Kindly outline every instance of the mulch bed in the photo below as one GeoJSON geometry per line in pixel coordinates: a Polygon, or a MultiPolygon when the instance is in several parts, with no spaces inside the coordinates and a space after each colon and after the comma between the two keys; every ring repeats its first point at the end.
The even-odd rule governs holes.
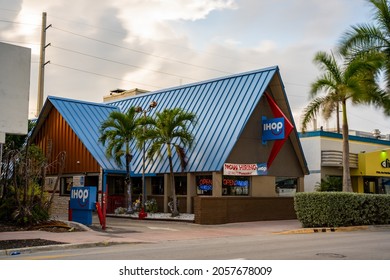
{"type": "MultiPolygon", "coordinates": [[[[0,232],[21,231],[41,230],[46,231],[62,233],[76,231],[80,231],[80,229],[72,227],[65,223],[61,221],[52,220],[48,221],[32,226],[19,226],[12,224],[0,221],[0,232]]],[[[41,239],[22,239],[20,240],[0,240],[0,250],[22,248],[29,247],[42,246],[62,244],[66,244],[66,243],[49,240],[41,239]]]]}
{"type": "Polygon", "coordinates": [[[42,246],[53,245],[62,244],[66,244],[66,243],[49,240],[41,239],[24,239],[20,240],[0,240],[0,248],[1,250],[10,249],[24,248],[29,247],[42,246]]]}

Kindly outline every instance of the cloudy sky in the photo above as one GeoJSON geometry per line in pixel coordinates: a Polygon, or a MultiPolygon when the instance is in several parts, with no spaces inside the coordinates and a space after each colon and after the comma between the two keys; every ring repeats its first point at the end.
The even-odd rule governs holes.
{"type": "MultiPolygon", "coordinates": [[[[64,0],[0,0],[0,41],[32,48],[30,103],[30,117],[34,117],[36,110],[40,33],[43,12],[47,13],[47,36],[46,61],[51,61],[45,67],[45,98],[49,95],[99,102],[112,90],[119,88],[126,89],[138,88],[153,90],[195,82],[275,65],[279,66],[295,121],[299,128],[301,111],[309,103],[308,94],[311,84],[319,73],[312,60],[317,51],[330,51],[334,49],[342,34],[352,25],[369,22],[371,18],[371,9],[366,0],[166,0],[115,0],[107,1],[85,0],[74,1],[64,0]]],[[[350,129],[371,131],[377,127],[383,134],[390,134],[390,118],[385,118],[380,111],[362,106],[349,109],[350,129]]],[[[318,126],[329,128],[335,127],[335,121],[319,121],[318,126]]]]}

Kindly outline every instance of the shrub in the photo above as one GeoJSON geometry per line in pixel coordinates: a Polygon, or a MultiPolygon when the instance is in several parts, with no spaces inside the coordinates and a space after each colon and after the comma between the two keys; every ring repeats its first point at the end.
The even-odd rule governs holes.
{"type": "Polygon", "coordinates": [[[47,203],[48,199],[47,193],[42,190],[36,183],[31,183],[28,187],[26,191],[26,199],[23,199],[24,194],[20,191],[13,187],[9,187],[9,192],[6,197],[2,199],[2,202],[0,206],[0,220],[5,221],[11,221],[19,225],[23,225],[23,226],[35,224],[49,219],[49,214],[48,209],[43,206],[47,203]]]}
{"type": "Polygon", "coordinates": [[[303,227],[333,227],[358,225],[381,224],[390,224],[390,195],[363,194],[339,192],[319,192],[317,193],[296,193],[294,200],[294,206],[298,220],[302,223],[303,227]]]}
{"type": "Polygon", "coordinates": [[[325,179],[321,179],[321,182],[318,182],[315,187],[315,190],[318,191],[323,192],[342,191],[342,177],[331,176],[327,176],[325,179]]]}
{"type": "Polygon", "coordinates": [[[158,207],[157,202],[155,199],[153,199],[145,201],[145,211],[151,213],[156,213],[158,211],[158,207]]]}

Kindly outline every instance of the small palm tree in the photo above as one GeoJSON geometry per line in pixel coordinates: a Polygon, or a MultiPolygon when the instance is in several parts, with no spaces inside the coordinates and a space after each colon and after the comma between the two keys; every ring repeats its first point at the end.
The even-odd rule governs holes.
{"type": "Polygon", "coordinates": [[[342,124],[343,146],[343,191],[352,192],[351,178],[349,164],[349,144],[348,135],[349,131],[347,115],[347,100],[355,104],[366,104],[375,103],[376,94],[375,73],[377,73],[377,69],[381,67],[383,60],[383,56],[377,53],[373,53],[369,56],[355,58],[344,65],[338,64],[334,56],[323,52],[318,52],[315,56],[314,61],[323,72],[311,86],[311,98],[313,99],[305,109],[302,121],[302,132],[306,130],[308,124],[317,114],[321,110],[325,119],[329,119],[334,113],[338,114],[339,104],[342,108],[342,124]],[[326,93],[324,96],[315,96],[322,91],[326,93]]]}
{"type": "Polygon", "coordinates": [[[161,112],[156,113],[156,118],[148,117],[144,118],[143,123],[147,128],[144,133],[139,133],[140,138],[138,143],[143,143],[143,141],[150,141],[150,145],[147,154],[149,158],[153,159],[156,154],[161,156],[161,150],[165,147],[169,163],[171,192],[173,200],[173,207],[172,216],[179,216],[175,186],[173,163],[173,152],[175,150],[180,160],[181,171],[185,170],[187,163],[186,153],[185,150],[191,148],[193,144],[194,138],[189,129],[190,124],[194,125],[196,117],[193,113],[187,112],[180,108],[175,108],[173,109],[165,109],[161,112]]]}
{"type": "Polygon", "coordinates": [[[125,182],[127,187],[126,200],[128,204],[128,212],[133,213],[132,202],[132,188],[130,164],[132,159],[132,155],[130,147],[131,142],[135,139],[135,133],[138,123],[136,116],[136,109],[132,107],[125,113],[118,111],[111,112],[107,120],[102,123],[100,127],[100,136],[99,140],[104,146],[107,142],[106,153],[107,158],[113,158],[118,166],[122,168],[122,158],[125,157],[126,173],[125,182]]]}

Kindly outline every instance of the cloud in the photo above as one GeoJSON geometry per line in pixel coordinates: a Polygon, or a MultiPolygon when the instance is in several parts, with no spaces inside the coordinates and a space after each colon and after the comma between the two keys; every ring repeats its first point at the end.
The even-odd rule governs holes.
{"type": "MultiPolygon", "coordinates": [[[[48,24],[53,24],[47,31],[47,43],[52,43],[46,50],[46,60],[52,62],[45,67],[45,96],[53,95],[98,102],[113,89],[119,88],[130,89],[136,87],[151,90],[184,84],[275,65],[279,66],[291,107],[297,123],[302,110],[308,102],[309,85],[316,77],[318,70],[312,62],[315,52],[334,48],[341,35],[350,25],[367,21],[369,13],[365,0],[329,1],[283,0],[256,1],[238,0],[179,0],[175,1],[149,0],[124,0],[102,1],[83,0],[74,5],[65,0],[0,0],[0,17],[9,22],[0,22],[0,40],[28,43],[33,49],[30,100],[30,111],[35,112],[36,100],[41,16],[44,11],[48,13],[48,24]],[[26,24],[17,24],[11,22],[21,22],[26,24]]],[[[382,123],[381,131],[389,130],[387,122],[382,123]]]]}
{"type": "MultiPolygon", "coordinates": [[[[119,10],[118,18],[122,21],[127,30],[133,35],[144,38],[161,39],[180,36],[175,28],[176,21],[194,21],[206,18],[211,12],[216,10],[231,9],[235,8],[234,1],[230,0],[194,0],[190,1],[184,0],[172,1],[152,0],[148,1],[116,0],[110,3],[119,10]]],[[[131,37],[126,38],[131,41],[131,37]]]]}

